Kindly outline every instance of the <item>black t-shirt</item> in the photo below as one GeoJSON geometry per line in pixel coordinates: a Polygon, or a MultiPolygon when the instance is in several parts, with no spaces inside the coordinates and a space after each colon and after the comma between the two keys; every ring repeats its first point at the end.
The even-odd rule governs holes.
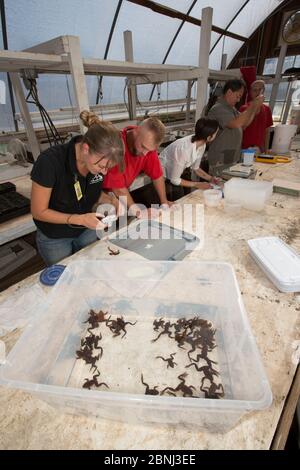
{"type": "MultiPolygon", "coordinates": [[[[101,174],[94,175],[90,173],[85,177],[80,174],[77,169],[76,164],[75,144],[81,140],[82,136],[77,136],[65,144],[55,146],[48,149],[40,154],[33,167],[31,174],[31,179],[40,185],[48,188],[52,188],[52,191],[49,203],[49,208],[67,214],[82,214],[91,212],[94,204],[98,201],[101,193],[103,178],[101,174]],[[78,180],[83,197],[78,201],[76,194],[74,185],[78,180]]],[[[86,228],[78,226],[71,226],[64,224],[57,224],[44,222],[34,219],[36,226],[47,236],[51,238],[71,238],[79,236],[86,228]]]]}

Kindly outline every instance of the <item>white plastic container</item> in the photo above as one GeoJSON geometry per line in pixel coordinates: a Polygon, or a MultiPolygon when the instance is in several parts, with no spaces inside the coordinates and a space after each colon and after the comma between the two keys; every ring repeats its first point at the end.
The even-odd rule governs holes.
{"type": "Polygon", "coordinates": [[[203,191],[204,200],[207,207],[217,207],[219,204],[222,198],[222,191],[217,189],[210,189],[203,191]]]}
{"type": "Polygon", "coordinates": [[[297,131],[297,127],[299,127],[295,124],[278,124],[275,128],[273,141],[272,146],[272,150],[277,153],[286,153],[289,151],[290,145],[292,139],[295,135],[297,131]]]}
{"type": "Polygon", "coordinates": [[[273,182],[251,180],[240,178],[232,178],[224,184],[224,194],[225,200],[227,199],[233,202],[238,202],[246,209],[252,210],[259,211],[263,210],[266,202],[272,194],[273,190],[273,182]]]}
{"type": "Polygon", "coordinates": [[[244,166],[252,166],[254,162],[254,159],[256,150],[254,149],[244,149],[246,150],[242,150],[242,162],[244,166]]]}
{"type": "Polygon", "coordinates": [[[249,240],[248,245],[250,250],[250,254],[267,276],[281,292],[300,292],[300,256],[290,247],[277,237],[266,237],[249,240]]]}
{"type": "MultiPolygon", "coordinates": [[[[272,395],[249,324],[233,268],[230,264],[194,261],[167,262],[100,260],[75,262],[68,266],[53,289],[47,303],[35,317],[8,356],[5,365],[0,367],[0,384],[13,388],[25,390],[66,411],[129,422],[189,425],[194,429],[215,432],[225,432],[232,428],[245,413],[270,407],[272,395]],[[153,328],[153,317],[191,318],[196,315],[213,322],[218,353],[218,365],[225,394],[224,398],[214,399],[146,395],[139,393],[123,393],[107,390],[89,390],[70,386],[69,379],[76,363],[75,352],[80,346],[80,339],[86,327],[84,322],[90,309],[120,309],[126,322],[134,312],[138,322],[143,322],[143,326],[153,328]]],[[[142,360],[143,373],[152,365],[143,360],[148,344],[141,338],[135,356],[135,362],[142,360]]],[[[110,361],[117,361],[118,367],[126,366],[126,376],[131,373],[124,357],[127,342],[124,338],[121,344],[121,351],[110,361]]],[[[147,372],[148,383],[155,385],[155,363],[152,376],[147,372]]]]}
{"type": "Polygon", "coordinates": [[[300,129],[300,105],[294,105],[291,110],[290,121],[289,123],[293,125],[297,125],[297,128],[300,129]]]}

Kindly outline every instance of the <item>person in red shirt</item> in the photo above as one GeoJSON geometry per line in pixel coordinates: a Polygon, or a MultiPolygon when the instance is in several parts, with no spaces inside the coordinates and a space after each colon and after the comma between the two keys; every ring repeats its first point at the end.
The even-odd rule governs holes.
{"type": "MultiPolygon", "coordinates": [[[[246,149],[250,147],[258,147],[264,153],[267,149],[267,145],[269,133],[269,127],[273,125],[272,112],[268,105],[262,104],[258,110],[253,120],[249,126],[244,129],[243,134],[242,148],[246,149]]],[[[253,82],[250,89],[250,96],[251,100],[253,100],[260,95],[263,95],[265,90],[265,82],[262,80],[258,80],[253,82]]],[[[249,102],[240,108],[240,112],[244,111],[250,106],[250,102],[249,102]]]]}
{"type": "Polygon", "coordinates": [[[135,203],[128,189],[139,174],[143,172],[152,179],[154,187],[158,195],[161,204],[172,206],[171,202],[167,200],[166,191],[162,168],[158,156],[157,149],[164,137],[165,133],[165,128],[162,122],[158,119],[154,117],[146,118],[139,126],[128,126],[122,130],[122,137],[125,147],[125,154],[124,158],[125,164],[125,171],[121,173],[118,166],[113,167],[106,175],[103,184],[103,188],[113,191],[118,198],[122,196],[127,198],[127,206],[130,211],[130,215],[139,215],[140,208],[135,203]]]}

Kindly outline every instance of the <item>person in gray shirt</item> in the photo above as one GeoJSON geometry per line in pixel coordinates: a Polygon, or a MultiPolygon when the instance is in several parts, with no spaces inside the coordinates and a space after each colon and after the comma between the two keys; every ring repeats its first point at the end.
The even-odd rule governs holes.
{"type": "Polygon", "coordinates": [[[259,96],[252,101],[250,106],[243,113],[239,113],[235,107],[242,97],[246,88],[245,81],[238,79],[234,79],[226,82],[223,89],[223,94],[216,103],[209,111],[207,117],[218,121],[220,128],[218,135],[211,144],[208,151],[209,173],[215,176],[220,176],[223,170],[239,161],[240,157],[243,129],[247,127],[252,121],[263,102],[264,96],[259,96]]]}

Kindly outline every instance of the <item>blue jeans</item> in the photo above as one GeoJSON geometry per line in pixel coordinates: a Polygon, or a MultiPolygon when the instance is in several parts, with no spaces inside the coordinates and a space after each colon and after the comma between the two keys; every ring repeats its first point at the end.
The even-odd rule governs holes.
{"type": "Polygon", "coordinates": [[[36,240],[38,249],[41,256],[45,262],[48,266],[55,264],[62,259],[71,255],[90,244],[98,240],[97,234],[95,230],[85,229],[78,237],[74,238],[59,238],[61,239],[50,238],[45,235],[38,229],[37,230],[36,240]]]}

